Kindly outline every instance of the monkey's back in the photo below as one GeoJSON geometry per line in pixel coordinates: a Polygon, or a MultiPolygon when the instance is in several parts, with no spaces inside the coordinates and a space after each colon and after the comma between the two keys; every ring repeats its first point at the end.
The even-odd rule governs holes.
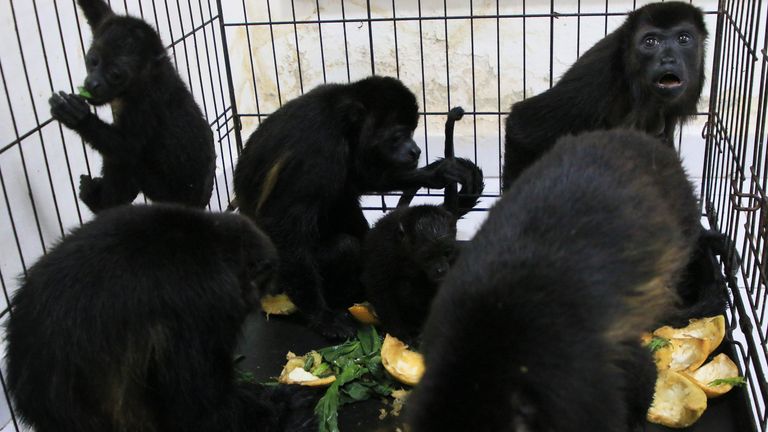
{"type": "Polygon", "coordinates": [[[240,326],[248,311],[237,282],[240,275],[227,263],[235,262],[236,245],[260,235],[238,227],[251,225],[235,214],[216,214],[175,206],[157,205],[127,205],[107,210],[66,237],[30,268],[12,301],[13,312],[8,324],[7,343],[8,385],[18,413],[39,430],[88,431],[117,430],[116,423],[129,424],[140,430],[152,431],[156,407],[150,403],[159,373],[169,376],[181,358],[213,354],[234,346],[240,326]],[[200,320],[201,316],[217,317],[211,320],[200,320]]]}
{"type": "Polygon", "coordinates": [[[624,346],[629,346],[672,305],[676,297],[670,289],[687,260],[695,232],[688,225],[699,220],[694,194],[674,150],[637,131],[594,132],[561,139],[550,152],[525,171],[490,212],[489,217],[461,255],[438,292],[425,327],[424,343],[427,371],[412,400],[414,430],[503,430],[515,421],[533,415],[547,425],[535,430],[581,431],[586,430],[620,431],[627,430],[623,375],[615,368],[615,361],[629,355],[624,346]],[[493,407],[501,400],[514,400],[511,411],[493,407]],[[438,418],[426,413],[454,413],[438,418]],[[462,394],[464,398],[444,396],[462,394]]]}
{"type": "Polygon", "coordinates": [[[157,127],[152,129],[150,125],[137,126],[146,128],[149,137],[144,149],[145,166],[142,178],[142,190],[146,196],[154,201],[175,202],[197,207],[204,207],[209,203],[213,189],[216,160],[213,134],[200,108],[187,88],[175,71],[169,70],[165,74],[164,82],[165,89],[152,99],[163,108],[154,107],[155,115],[162,117],[157,120],[157,127]]]}

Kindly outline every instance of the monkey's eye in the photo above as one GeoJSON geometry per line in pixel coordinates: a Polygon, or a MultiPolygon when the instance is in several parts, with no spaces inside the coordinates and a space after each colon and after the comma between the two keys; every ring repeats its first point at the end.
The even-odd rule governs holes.
{"type": "Polygon", "coordinates": [[[686,45],[691,42],[693,38],[690,34],[683,32],[678,35],[678,43],[681,45],[686,45]]]}
{"type": "Polygon", "coordinates": [[[643,45],[647,48],[652,48],[656,47],[659,43],[659,40],[654,36],[647,36],[643,41],[643,45]]]}
{"type": "Polygon", "coordinates": [[[99,58],[97,56],[93,55],[89,55],[86,60],[88,65],[92,66],[93,67],[98,66],[99,62],[99,58]]]}
{"type": "Polygon", "coordinates": [[[119,82],[123,79],[124,75],[118,70],[112,69],[114,70],[110,70],[107,74],[107,78],[112,82],[119,82]]]}

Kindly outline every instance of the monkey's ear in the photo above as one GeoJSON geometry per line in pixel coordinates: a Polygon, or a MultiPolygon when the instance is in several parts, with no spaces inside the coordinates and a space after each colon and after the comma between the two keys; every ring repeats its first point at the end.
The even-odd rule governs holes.
{"type": "Polygon", "coordinates": [[[339,105],[338,110],[342,118],[344,124],[348,127],[359,126],[365,118],[366,112],[365,106],[359,101],[351,99],[343,100],[339,105]]]}
{"type": "Polygon", "coordinates": [[[94,30],[105,20],[110,17],[114,16],[114,13],[106,2],[102,0],[78,0],[78,3],[91,29],[94,30]]]}

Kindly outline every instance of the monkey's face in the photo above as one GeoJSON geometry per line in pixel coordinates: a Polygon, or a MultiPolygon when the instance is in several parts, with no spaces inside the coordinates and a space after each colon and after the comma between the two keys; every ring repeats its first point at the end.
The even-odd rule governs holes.
{"type": "Polygon", "coordinates": [[[383,161],[386,166],[404,169],[415,169],[418,165],[421,150],[412,138],[414,132],[406,126],[397,125],[377,127],[369,139],[379,159],[383,161]]]}
{"type": "Polygon", "coordinates": [[[456,220],[455,216],[443,208],[436,206],[425,205],[408,208],[409,212],[402,219],[399,228],[402,244],[408,256],[411,256],[418,267],[431,282],[438,283],[442,281],[453,263],[458,253],[456,241],[456,220]]]}
{"type": "Polygon", "coordinates": [[[635,33],[634,40],[636,63],[644,68],[644,80],[652,93],[665,100],[672,101],[691,91],[698,91],[702,78],[701,64],[703,56],[705,36],[700,33],[693,24],[684,22],[668,28],[660,28],[646,24],[641,26],[635,33]]]}
{"type": "Polygon", "coordinates": [[[414,255],[420,267],[430,282],[437,283],[442,282],[455,259],[457,252],[455,244],[455,236],[451,237],[449,236],[444,238],[436,239],[427,242],[423,242],[415,248],[414,255]]]}
{"type": "Polygon", "coordinates": [[[120,96],[129,84],[134,71],[137,66],[131,57],[115,56],[96,47],[92,47],[89,51],[86,57],[86,67],[88,74],[84,82],[83,86],[92,96],[87,100],[94,105],[102,105],[110,102],[120,96]]]}
{"type": "Polygon", "coordinates": [[[143,23],[138,23],[120,16],[108,20],[99,27],[97,32],[85,58],[87,75],[82,86],[92,95],[87,100],[93,105],[103,105],[123,95],[143,79],[146,83],[150,79],[146,74],[160,56],[164,56],[164,50],[159,39],[150,27],[143,23]]]}

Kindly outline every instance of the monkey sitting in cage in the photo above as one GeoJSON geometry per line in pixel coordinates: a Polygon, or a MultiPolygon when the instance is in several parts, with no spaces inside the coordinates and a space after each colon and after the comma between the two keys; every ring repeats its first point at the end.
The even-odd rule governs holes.
{"type": "Polygon", "coordinates": [[[406,406],[413,431],[586,431],[627,432],[643,424],[654,393],[655,369],[649,351],[640,346],[639,337],[673,306],[675,293],[671,290],[687,262],[696,238],[699,215],[694,192],[674,149],[640,132],[617,130],[566,137],[524,173],[494,207],[473,240],[465,248],[438,291],[425,326],[422,346],[427,370],[406,406]]]}
{"type": "Polygon", "coordinates": [[[365,289],[366,298],[373,306],[384,330],[411,345],[417,344],[421,329],[429,310],[429,306],[439,286],[460,251],[456,242],[456,221],[476,206],[484,188],[482,170],[469,160],[459,158],[455,159],[473,172],[472,179],[458,192],[456,207],[447,202],[442,205],[401,206],[379,219],[365,237],[363,244],[363,269],[361,278],[365,289]]]}
{"type": "Polygon", "coordinates": [[[39,432],[96,432],[119,431],[208,432],[315,431],[313,410],[316,394],[296,387],[267,387],[237,380],[232,359],[243,322],[272,278],[277,256],[272,242],[250,220],[235,214],[215,214],[176,205],[156,204],[117,207],[103,212],[98,218],[73,231],[29,269],[12,301],[12,310],[7,329],[7,383],[16,411],[24,422],[39,432]]]}
{"type": "MultiPolygon", "coordinates": [[[[454,159],[472,173],[468,182],[457,192],[455,185],[446,188],[443,205],[423,205],[408,207],[417,190],[406,191],[401,198],[397,208],[377,221],[374,227],[366,234],[363,244],[363,269],[361,279],[365,289],[366,298],[373,306],[383,329],[412,346],[417,345],[423,324],[428,314],[430,304],[447,272],[460,252],[456,239],[457,221],[476,206],[484,189],[483,171],[468,159],[456,158],[454,159]]],[[[462,118],[464,111],[460,106],[449,111],[446,123],[445,158],[454,158],[453,133],[455,121],[462,118]]]]}
{"type": "Polygon", "coordinates": [[[663,137],[671,146],[675,128],[679,122],[695,114],[704,81],[705,42],[708,35],[701,10],[687,3],[674,1],[646,5],[630,13],[623,25],[590,48],[563,76],[554,87],[538,95],[514,104],[506,121],[503,178],[503,189],[507,189],[524,170],[551,148],[559,137],[584,131],[628,127],[663,137]]]}
{"type": "Polygon", "coordinates": [[[215,152],[212,133],[199,107],[171,63],[159,35],[148,23],[136,18],[115,15],[103,0],[77,0],[93,32],[93,40],[86,56],[87,75],[81,95],[54,93],[49,101],[53,118],[77,132],[103,159],[101,177],[80,176],[79,198],[95,213],[111,207],[132,202],[140,192],[153,201],[172,202],[201,208],[207,206],[212,193],[215,164],[215,152]],[[108,125],[89,110],[88,103],[95,106],[111,104],[114,122],[108,125]]]}
{"type": "MultiPolygon", "coordinates": [[[[551,149],[558,137],[585,131],[627,127],[661,137],[671,147],[677,125],[695,114],[705,79],[704,62],[707,33],[702,10],[688,3],[673,1],[646,5],[630,13],[623,24],[592,47],[568,70],[555,86],[541,94],[514,104],[506,121],[503,178],[503,189],[508,190],[525,169],[551,149]]],[[[690,318],[723,314],[726,306],[726,287],[720,275],[720,266],[712,259],[713,254],[728,255],[729,244],[726,237],[698,226],[701,236],[690,264],[677,287],[682,308],[661,320],[666,324],[685,325],[690,318]]]]}
{"type": "Polygon", "coordinates": [[[346,307],[363,295],[359,279],[361,241],[370,228],[358,200],[365,193],[384,192],[424,187],[441,188],[457,183],[466,184],[473,172],[454,160],[440,160],[418,169],[421,151],[412,138],[419,119],[416,97],[402,82],[390,77],[372,76],[353,83],[322,85],[287,103],[264,120],[249,138],[237,163],[234,178],[234,188],[240,211],[255,220],[275,242],[281,260],[277,286],[288,294],[312,327],[329,338],[353,337],[356,325],[345,312],[346,307]]]}

